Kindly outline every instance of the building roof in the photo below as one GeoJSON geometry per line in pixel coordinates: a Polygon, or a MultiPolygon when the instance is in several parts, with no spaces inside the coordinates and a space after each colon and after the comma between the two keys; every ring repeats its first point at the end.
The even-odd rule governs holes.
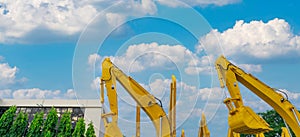
{"type": "Polygon", "coordinates": [[[72,100],[54,99],[44,99],[46,100],[40,99],[0,99],[0,106],[3,107],[8,107],[14,105],[21,107],[65,107],[63,106],[70,107],[76,107],[93,108],[101,108],[101,104],[99,100],[93,99],[95,100],[72,100]]]}

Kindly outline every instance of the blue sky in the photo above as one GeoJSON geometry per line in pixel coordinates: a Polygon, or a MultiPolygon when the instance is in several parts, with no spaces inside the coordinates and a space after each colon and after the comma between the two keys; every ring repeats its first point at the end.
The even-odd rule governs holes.
{"type": "MultiPolygon", "coordinates": [[[[299,107],[300,88],[298,81],[300,65],[300,16],[297,12],[300,2],[295,0],[279,1],[235,0],[196,1],[190,0],[182,1],[186,4],[177,1],[161,0],[153,1],[149,0],[119,1],[48,1],[40,2],[34,0],[30,2],[17,1],[19,2],[0,1],[0,98],[13,98],[17,99],[26,98],[38,99],[49,98],[79,99],[88,98],[99,99],[98,78],[101,74],[101,62],[103,58],[108,57],[127,74],[131,76],[144,86],[147,90],[162,100],[166,111],[168,107],[169,87],[171,74],[175,74],[178,80],[178,93],[177,100],[178,134],[184,127],[188,136],[196,136],[201,113],[204,112],[207,116],[212,136],[224,136],[227,131],[227,109],[221,104],[224,94],[219,85],[213,66],[213,62],[220,54],[224,54],[228,58],[246,71],[251,73],[272,87],[284,90],[289,96],[292,103],[299,107]]],[[[127,137],[134,135],[133,113],[135,113],[134,103],[126,92],[118,84],[120,104],[120,127],[127,137]]],[[[242,92],[246,104],[252,107],[257,112],[261,112],[271,108],[243,87],[242,92]]],[[[150,137],[154,130],[148,118],[143,114],[142,134],[150,137]]]]}

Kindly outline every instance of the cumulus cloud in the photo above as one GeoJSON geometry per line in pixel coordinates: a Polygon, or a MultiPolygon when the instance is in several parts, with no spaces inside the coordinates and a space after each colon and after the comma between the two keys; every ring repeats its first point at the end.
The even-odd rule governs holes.
{"type": "Polygon", "coordinates": [[[11,96],[12,90],[8,89],[3,89],[5,90],[0,90],[0,99],[3,98],[11,98],[11,96]]]}
{"type": "Polygon", "coordinates": [[[119,56],[113,58],[114,63],[125,70],[129,70],[131,72],[136,72],[141,71],[147,68],[161,68],[168,69],[176,67],[176,65],[182,65],[183,61],[185,60],[192,59],[193,55],[191,51],[180,45],[158,45],[160,44],[153,42],[155,43],[143,43],[129,46],[125,53],[123,55],[119,56]]]}
{"type": "Polygon", "coordinates": [[[113,26],[116,26],[121,23],[125,20],[125,17],[123,15],[115,13],[106,13],[106,16],[107,22],[113,26]]]}
{"type": "Polygon", "coordinates": [[[100,70],[100,68],[102,61],[103,58],[99,55],[95,53],[90,55],[89,54],[88,60],[88,64],[90,69],[94,68],[94,66],[96,70],[100,70]]]}
{"type": "Polygon", "coordinates": [[[238,66],[244,70],[248,73],[257,72],[255,73],[262,72],[262,68],[261,65],[249,64],[239,64],[238,66]]]}
{"type": "MultiPolygon", "coordinates": [[[[157,13],[157,3],[174,7],[180,6],[177,1],[161,0],[156,1],[152,0],[130,0],[126,1],[120,0],[112,1],[94,0],[90,1],[86,0],[81,1],[67,0],[56,0],[48,1],[50,0],[42,1],[37,0],[27,1],[18,0],[16,1],[0,1],[0,18],[1,22],[0,27],[2,31],[0,35],[0,43],[12,43],[16,42],[21,43],[33,41],[34,38],[39,37],[39,38],[55,40],[61,38],[61,40],[66,39],[70,39],[70,36],[74,37],[78,35],[90,21],[94,19],[98,13],[115,4],[119,4],[116,8],[112,8],[111,11],[105,11],[104,16],[99,17],[101,21],[105,22],[106,27],[115,27],[125,20],[127,17],[134,16],[138,17],[146,15],[152,15],[157,13]]],[[[221,6],[238,2],[241,0],[199,0],[195,1],[193,0],[183,1],[192,6],[199,6],[214,5],[221,6]]]]}
{"type": "Polygon", "coordinates": [[[101,11],[115,3],[120,3],[118,10],[114,10],[110,13],[105,13],[106,17],[101,18],[104,22],[106,21],[109,25],[114,26],[118,23],[122,22],[126,17],[130,15],[136,16],[138,15],[153,14],[156,12],[156,6],[153,0],[146,0],[136,1],[132,0],[128,1],[124,1],[120,0],[116,1],[86,1],[88,0],[81,1],[67,0],[59,1],[61,0],[48,1],[50,0],[42,1],[36,0],[30,1],[26,1],[18,0],[16,1],[0,1],[0,18],[1,22],[0,27],[1,31],[0,38],[0,42],[4,43],[13,42],[27,42],[28,39],[35,36],[27,36],[30,35],[34,35],[39,37],[45,35],[49,37],[54,37],[55,35],[64,36],[72,36],[77,34],[82,31],[85,26],[101,11]],[[50,36],[51,33],[54,36],[50,36]]]}
{"type": "Polygon", "coordinates": [[[270,110],[273,108],[267,104],[267,103],[262,100],[255,100],[251,99],[253,100],[248,100],[244,99],[244,101],[245,105],[250,107],[256,112],[265,112],[266,110],[270,110]]]}
{"type": "Polygon", "coordinates": [[[41,1],[35,0],[28,2],[19,0],[17,1],[6,1],[1,3],[1,5],[5,5],[7,13],[0,16],[2,22],[0,27],[3,33],[2,37],[0,38],[1,42],[6,42],[11,40],[15,38],[19,38],[25,35],[35,29],[39,27],[44,27],[51,30],[67,34],[68,35],[73,34],[79,31],[93,18],[98,11],[91,5],[76,3],[72,0],[56,1],[41,1]]]}
{"type": "Polygon", "coordinates": [[[16,81],[16,74],[18,70],[16,66],[12,67],[7,63],[4,63],[0,64],[0,86],[6,87],[7,86],[15,83],[16,81]]]}
{"type": "Polygon", "coordinates": [[[223,98],[224,97],[224,93],[222,88],[216,87],[212,87],[214,88],[204,88],[199,90],[199,94],[201,98],[201,100],[209,100],[207,99],[215,100],[219,100],[223,98]]]}
{"type": "Polygon", "coordinates": [[[76,97],[76,91],[75,93],[74,89],[69,89],[66,91],[67,92],[63,94],[64,98],[71,99],[75,99],[76,97]]]}
{"type": "MultiPolygon", "coordinates": [[[[161,45],[155,42],[151,43],[143,43],[134,45],[130,45],[124,53],[119,55],[113,56],[109,56],[115,65],[116,65],[120,68],[125,72],[140,72],[147,69],[157,69],[164,70],[181,69],[187,74],[193,75],[194,74],[207,74],[211,72],[213,68],[211,66],[210,57],[208,56],[199,57],[194,53],[185,47],[181,45],[161,45]]],[[[95,68],[100,69],[101,67],[101,60],[107,56],[102,57],[96,54],[91,54],[88,59],[88,63],[91,67],[95,65],[95,68]]]]}
{"type": "MultiPolygon", "coordinates": [[[[226,5],[233,4],[240,2],[242,0],[180,0],[183,2],[191,6],[199,6],[201,7],[211,5],[222,6],[226,5]]],[[[183,6],[185,5],[181,4],[181,2],[178,2],[177,0],[158,0],[159,3],[170,6],[170,7],[174,7],[183,6]]]]}
{"type": "Polygon", "coordinates": [[[75,92],[73,89],[69,89],[65,92],[61,92],[60,90],[45,90],[37,88],[31,88],[29,89],[22,89],[12,90],[10,89],[0,90],[0,98],[6,98],[23,99],[62,99],[60,98],[69,99],[75,99],[76,97],[75,92]]]}
{"type": "Polygon", "coordinates": [[[185,72],[188,74],[192,75],[197,74],[212,74],[212,73],[214,70],[214,61],[213,63],[214,59],[213,56],[209,55],[205,55],[207,56],[203,56],[199,58],[200,57],[196,57],[190,60],[188,63],[189,64],[187,68],[185,68],[185,72]]]}
{"type": "Polygon", "coordinates": [[[91,88],[91,89],[95,90],[99,90],[100,88],[100,77],[98,77],[94,79],[90,86],[91,88]]]}
{"type": "Polygon", "coordinates": [[[295,56],[299,57],[300,53],[300,36],[293,34],[290,25],[285,20],[276,18],[267,22],[259,21],[252,21],[248,23],[244,22],[243,20],[237,21],[235,25],[231,28],[222,32],[215,30],[200,38],[200,43],[197,47],[198,52],[205,50],[209,53],[214,53],[213,50],[219,49],[219,45],[221,45],[226,56],[237,57],[246,57],[258,59],[268,59],[276,57],[288,56],[291,57],[295,56]],[[216,40],[216,36],[220,40],[218,41],[216,40]]]}
{"type": "Polygon", "coordinates": [[[33,88],[31,89],[19,89],[13,92],[13,98],[18,99],[37,99],[52,98],[58,96],[60,93],[60,91],[58,90],[53,91],[49,90],[42,90],[37,88],[33,88]]]}

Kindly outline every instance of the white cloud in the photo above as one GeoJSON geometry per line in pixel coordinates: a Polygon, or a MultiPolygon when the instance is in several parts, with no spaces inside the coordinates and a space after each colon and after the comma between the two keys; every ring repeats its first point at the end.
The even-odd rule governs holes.
{"type": "Polygon", "coordinates": [[[88,60],[88,64],[91,70],[94,66],[95,68],[96,69],[100,69],[101,67],[100,68],[102,61],[103,57],[102,59],[101,56],[95,53],[90,55],[89,54],[88,60]]]}
{"type": "MultiPolygon", "coordinates": [[[[124,53],[116,56],[110,56],[113,63],[125,72],[139,72],[148,69],[159,69],[164,70],[181,69],[187,74],[193,75],[194,74],[207,74],[211,72],[213,67],[211,67],[210,57],[206,56],[200,57],[202,58],[197,57],[194,53],[185,47],[181,45],[160,45],[155,42],[151,43],[143,43],[135,45],[130,45],[124,53]]],[[[91,66],[96,65],[95,68],[100,69],[101,67],[101,60],[107,56],[103,57],[96,54],[91,54],[88,59],[88,64],[91,66]]]]}
{"type": "MultiPolygon", "coordinates": [[[[150,92],[156,97],[158,98],[162,98],[164,94],[168,93],[170,90],[170,86],[169,88],[171,81],[170,79],[157,79],[155,80],[150,83],[146,87],[148,87],[150,92]]],[[[145,87],[145,85],[143,86],[145,87]]]]}
{"type": "MultiPolygon", "coordinates": [[[[113,1],[95,0],[89,1],[85,0],[81,1],[67,0],[51,0],[53,1],[46,0],[42,1],[38,0],[26,1],[19,0],[15,1],[8,1],[0,0],[0,18],[1,22],[0,27],[1,31],[0,36],[0,43],[29,42],[36,36],[44,38],[53,39],[52,37],[69,38],[68,36],[78,35],[91,20],[93,20],[96,15],[105,9],[117,3],[119,4],[117,8],[113,8],[102,16],[99,18],[110,25],[104,27],[113,27],[124,21],[128,17],[133,16],[138,17],[146,15],[152,15],[157,13],[157,3],[174,7],[180,6],[177,1],[161,0],[156,1],[152,0],[130,0],[126,1],[120,0],[113,1]]],[[[199,6],[214,5],[221,6],[238,2],[241,0],[199,0],[195,1],[193,0],[183,1],[192,6],[199,6]]]]}
{"type": "Polygon", "coordinates": [[[75,99],[76,97],[76,93],[73,89],[69,89],[65,92],[67,93],[64,93],[64,98],[71,99],[75,99]]]}
{"type": "Polygon", "coordinates": [[[18,70],[16,66],[12,67],[7,63],[3,63],[1,64],[0,65],[0,86],[4,86],[5,87],[9,85],[14,84],[16,81],[16,74],[18,70]]]}
{"type": "Polygon", "coordinates": [[[13,91],[9,89],[3,90],[0,91],[6,91],[6,93],[8,93],[12,95],[13,96],[6,96],[7,98],[11,97],[15,99],[58,99],[62,98],[67,99],[72,99],[76,98],[76,94],[74,90],[73,89],[69,89],[65,92],[61,92],[60,90],[45,90],[37,88],[33,88],[29,89],[18,89],[13,91]]]}
{"type": "Polygon", "coordinates": [[[54,98],[61,94],[60,90],[53,90],[55,91],[47,90],[42,90],[37,88],[33,88],[31,89],[19,89],[13,92],[13,98],[18,99],[37,99],[54,98]]]}
{"type": "Polygon", "coordinates": [[[0,90],[0,99],[3,98],[11,98],[11,93],[13,92],[9,89],[3,89],[5,90],[0,90]]]}
{"type": "Polygon", "coordinates": [[[136,1],[132,0],[128,1],[124,1],[120,0],[116,1],[96,1],[98,0],[91,1],[83,0],[85,1],[63,0],[56,0],[48,1],[50,0],[40,1],[41,0],[25,1],[20,0],[14,1],[5,1],[1,0],[0,3],[0,18],[1,22],[0,27],[1,31],[0,36],[0,42],[5,43],[19,42],[23,42],[34,36],[26,36],[29,35],[47,35],[49,38],[52,33],[56,35],[64,35],[68,36],[77,34],[101,11],[107,8],[115,3],[121,3],[117,10],[113,10],[113,13],[106,13],[107,17],[100,18],[105,20],[109,23],[108,25],[114,26],[118,23],[122,22],[128,15],[137,16],[148,14],[154,14],[156,11],[156,7],[155,3],[151,0],[146,0],[136,1]]]}
{"type": "Polygon", "coordinates": [[[214,53],[214,50],[219,49],[219,44],[221,45],[226,56],[237,57],[246,57],[260,59],[268,59],[276,57],[288,56],[291,57],[300,55],[300,36],[293,34],[289,24],[285,20],[276,18],[267,22],[257,21],[252,21],[249,23],[245,23],[243,20],[237,21],[233,28],[220,32],[218,30],[214,30],[209,33],[203,37],[201,37],[199,46],[197,48],[198,52],[205,50],[209,53],[214,53]],[[215,39],[218,37],[219,41],[215,39]]]}
{"type": "Polygon", "coordinates": [[[239,64],[238,66],[248,73],[257,72],[262,72],[262,69],[261,65],[247,64],[239,64]]]}
{"type": "Polygon", "coordinates": [[[157,8],[155,2],[152,0],[137,0],[139,1],[134,0],[122,1],[124,0],[119,0],[119,2],[121,2],[119,6],[116,10],[119,10],[116,12],[125,15],[136,16],[140,16],[149,14],[151,15],[156,13],[157,12],[157,8]]]}
{"type": "Polygon", "coordinates": [[[106,16],[107,22],[113,26],[116,26],[123,22],[125,19],[124,15],[119,14],[115,13],[106,13],[106,16]]]}
{"type": "MultiPolygon", "coordinates": [[[[211,5],[221,6],[237,3],[241,1],[242,0],[180,0],[183,2],[191,6],[202,6],[200,7],[211,5]]],[[[183,6],[185,5],[181,4],[181,2],[178,2],[177,0],[158,0],[159,3],[170,6],[170,7],[174,7],[183,6]]]]}
{"type": "Polygon", "coordinates": [[[179,45],[160,45],[157,43],[151,43],[149,44],[145,43],[141,43],[141,44],[129,46],[125,53],[121,56],[115,57],[113,61],[122,68],[127,68],[124,70],[128,70],[132,68],[131,72],[135,72],[143,70],[147,68],[152,68],[163,67],[167,70],[167,67],[177,67],[172,65],[181,65],[185,59],[186,58],[192,58],[192,52],[187,49],[183,46],[179,45]],[[130,65],[127,64],[129,63],[130,65]]]}
{"type": "Polygon", "coordinates": [[[192,75],[197,74],[212,74],[212,73],[214,70],[214,62],[211,61],[215,60],[213,58],[213,56],[209,55],[205,56],[203,56],[199,58],[200,57],[195,57],[195,58],[189,61],[189,65],[186,69],[185,67],[185,72],[188,74],[192,75]]]}
{"type": "Polygon", "coordinates": [[[249,106],[251,108],[256,112],[265,112],[266,110],[270,110],[273,108],[267,104],[267,103],[262,100],[248,100],[244,99],[244,102],[245,106],[249,106]]]}
{"type": "Polygon", "coordinates": [[[262,72],[262,66],[259,64],[241,64],[234,62],[236,61],[230,60],[229,59],[230,62],[242,69],[248,73],[253,73],[253,72],[257,73],[262,72]]]}
{"type": "Polygon", "coordinates": [[[220,99],[224,98],[224,93],[222,88],[216,87],[212,87],[214,88],[206,88],[200,89],[199,94],[201,98],[201,100],[209,100],[207,99],[214,100],[222,100],[220,99]]]}
{"type": "Polygon", "coordinates": [[[91,88],[91,89],[95,90],[99,90],[100,88],[100,77],[98,77],[94,79],[90,86],[91,88]]]}
{"type": "Polygon", "coordinates": [[[0,20],[3,21],[0,26],[2,30],[2,42],[6,42],[10,40],[15,38],[19,38],[25,35],[31,31],[39,27],[44,27],[51,30],[70,35],[75,33],[79,31],[96,15],[97,11],[92,5],[80,4],[75,2],[71,0],[57,1],[44,1],[34,0],[29,2],[25,1],[17,0],[19,1],[9,1],[1,2],[1,4],[6,6],[7,13],[0,16],[0,20]]]}

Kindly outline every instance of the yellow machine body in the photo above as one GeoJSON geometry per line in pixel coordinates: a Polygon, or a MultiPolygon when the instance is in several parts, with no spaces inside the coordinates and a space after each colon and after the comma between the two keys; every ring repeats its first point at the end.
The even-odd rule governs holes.
{"type": "Polygon", "coordinates": [[[265,132],[272,129],[267,126],[265,121],[260,119],[258,115],[254,113],[251,109],[244,106],[242,98],[238,84],[241,83],[247,88],[272,107],[286,122],[293,131],[297,137],[300,137],[300,127],[299,123],[300,115],[298,110],[281,94],[275,91],[275,90],[259,80],[255,77],[247,73],[227,60],[224,56],[220,56],[215,63],[220,83],[222,88],[226,86],[231,97],[224,101],[229,110],[229,126],[233,132],[240,133],[244,133],[259,134],[265,132]]]}
{"type": "Polygon", "coordinates": [[[102,73],[101,82],[103,82],[101,85],[101,95],[102,97],[101,102],[103,102],[104,90],[103,85],[105,85],[107,91],[107,95],[109,102],[110,109],[110,113],[103,114],[102,117],[105,121],[105,117],[109,117],[113,118],[111,122],[104,122],[105,126],[105,130],[104,137],[123,137],[119,128],[117,125],[118,115],[118,107],[116,87],[116,81],[118,81],[135,101],[140,108],[144,111],[151,120],[156,130],[156,137],[171,137],[172,135],[170,122],[166,114],[161,105],[157,103],[155,97],[148,92],[140,85],[133,79],[125,74],[118,68],[113,64],[109,58],[106,58],[102,63],[102,73]]]}
{"type": "Polygon", "coordinates": [[[251,134],[255,134],[263,132],[266,132],[270,130],[269,125],[259,116],[249,107],[245,106],[241,106],[243,107],[237,108],[235,113],[229,114],[228,121],[229,125],[232,129],[232,131],[238,133],[251,134]]]}

